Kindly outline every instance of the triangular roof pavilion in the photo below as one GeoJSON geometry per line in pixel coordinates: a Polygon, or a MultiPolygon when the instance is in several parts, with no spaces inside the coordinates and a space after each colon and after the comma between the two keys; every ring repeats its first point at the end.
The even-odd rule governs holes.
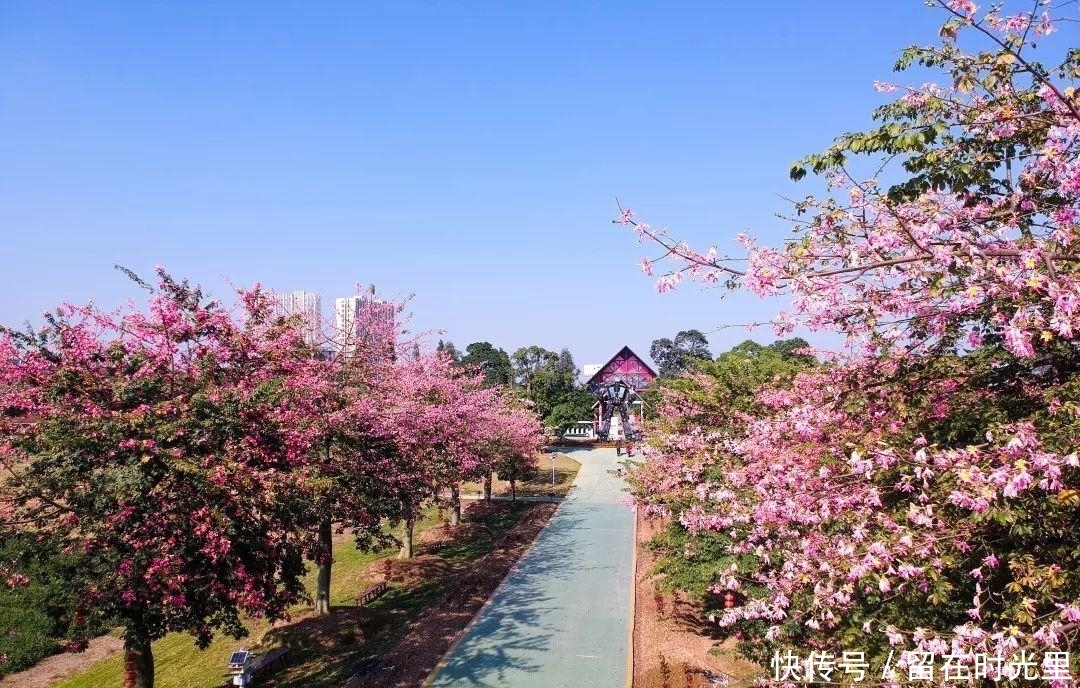
{"type": "Polygon", "coordinates": [[[597,387],[601,387],[616,381],[621,381],[637,393],[646,389],[651,381],[657,376],[656,372],[628,347],[624,346],[586,382],[586,387],[592,390],[597,387]]]}

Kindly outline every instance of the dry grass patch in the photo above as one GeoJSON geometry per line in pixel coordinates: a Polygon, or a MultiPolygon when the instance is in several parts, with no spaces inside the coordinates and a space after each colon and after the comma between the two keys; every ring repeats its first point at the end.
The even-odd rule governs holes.
{"type": "MultiPolygon", "coordinates": [[[[545,454],[540,457],[537,469],[525,479],[517,482],[517,496],[533,498],[548,497],[552,490],[550,454],[545,454]]],[[[580,463],[563,453],[557,453],[555,463],[555,497],[566,497],[581,467],[580,463]]],[[[492,495],[507,497],[511,495],[510,483],[500,479],[496,473],[492,485],[492,495]]],[[[468,482],[461,485],[461,494],[470,496],[481,495],[483,491],[482,483],[468,482]]]]}

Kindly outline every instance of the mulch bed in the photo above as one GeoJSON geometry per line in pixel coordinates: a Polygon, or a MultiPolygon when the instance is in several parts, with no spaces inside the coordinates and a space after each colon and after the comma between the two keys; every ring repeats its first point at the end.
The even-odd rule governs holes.
{"type": "Polygon", "coordinates": [[[660,518],[644,516],[640,511],[637,515],[637,561],[635,573],[634,646],[633,688],[681,688],[685,686],[708,686],[704,671],[727,677],[732,688],[750,683],[750,678],[760,674],[760,667],[736,656],[731,642],[720,643],[713,637],[711,624],[699,614],[698,606],[676,595],[657,593],[649,573],[655,558],[643,545],[664,527],[660,518]],[[722,657],[709,652],[719,647],[722,657]]]}
{"type": "MultiPolygon", "coordinates": [[[[387,668],[365,682],[354,678],[343,685],[347,688],[414,688],[421,684],[516,563],[542,529],[554,512],[557,505],[548,503],[533,503],[526,507],[519,522],[497,543],[493,551],[471,564],[448,589],[442,601],[411,627],[405,637],[381,659],[387,668]]],[[[486,504],[482,509],[500,507],[486,504]]],[[[469,510],[476,509],[478,505],[472,505],[469,510]]]]}

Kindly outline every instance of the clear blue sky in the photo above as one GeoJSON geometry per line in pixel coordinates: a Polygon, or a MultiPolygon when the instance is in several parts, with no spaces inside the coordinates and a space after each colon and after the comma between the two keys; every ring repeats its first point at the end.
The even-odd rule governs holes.
{"type": "MultiPolygon", "coordinates": [[[[868,126],[871,109],[884,101],[871,87],[873,79],[889,79],[897,52],[910,42],[932,42],[942,17],[917,0],[730,2],[455,2],[45,3],[0,1],[0,322],[13,326],[64,300],[114,305],[138,292],[111,268],[116,262],[147,274],[156,263],[226,295],[225,281],[318,291],[326,299],[352,293],[354,282],[374,283],[389,296],[412,293],[416,329],[440,329],[459,346],[483,339],[510,350],[528,344],[571,349],[579,363],[601,362],[626,343],[645,356],[653,338],[769,317],[776,306],[690,286],[675,294],[659,295],[635,265],[647,252],[624,230],[611,224],[617,196],[646,219],[696,243],[737,249],[731,237],[746,228],[764,239],[783,238],[790,229],[772,215],[787,208],[779,195],[802,196],[818,187],[787,180],[789,163],[845,131],[868,126]]],[[[709,334],[715,353],[748,337],[744,329],[709,334]]]]}

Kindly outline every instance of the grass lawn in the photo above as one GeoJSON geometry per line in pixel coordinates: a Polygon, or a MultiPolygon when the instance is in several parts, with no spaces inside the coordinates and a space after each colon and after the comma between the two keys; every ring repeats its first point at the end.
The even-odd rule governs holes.
{"type": "MultiPolygon", "coordinates": [[[[491,550],[496,540],[516,524],[527,505],[501,505],[495,509],[477,508],[472,516],[466,511],[464,522],[470,525],[462,538],[424,547],[421,533],[443,526],[435,509],[428,510],[417,526],[419,553],[433,552],[408,561],[393,561],[395,577],[387,593],[362,609],[353,606],[353,597],[381,577],[371,577],[370,566],[374,561],[395,555],[396,549],[367,554],[356,550],[349,535],[335,537],[335,561],[331,583],[331,604],[335,608],[329,617],[314,617],[309,604],[295,607],[292,624],[275,628],[264,622],[250,624],[251,636],[241,641],[219,635],[206,650],[198,650],[189,634],[171,634],[153,644],[157,688],[217,688],[225,683],[226,662],[232,651],[242,647],[263,651],[283,646],[290,648],[289,665],[258,685],[282,688],[309,688],[340,685],[345,674],[362,659],[387,652],[407,632],[409,624],[420,616],[426,606],[441,600],[455,573],[491,550]]],[[[53,688],[92,688],[122,685],[122,657],[117,656],[98,663],[80,675],[58,684],[53,688]]],[[[312,565],[307,582],[309,591],[315,591],[316,571],[312,565]]]]}
{"type": "MultiPolygon", "coordinates": [[[[517,496],[538,497],[547,497],[551,491],[551,464],[550,455],[544,454],[540,460],[536,472],[526,480],[517,482],[517,496]]],[[[555,464],[555,496],[566,497],[581,466],[579,462],[562,453],[557,453],[555,464]]],[[[509,496],[511,492],[510,483],[499,479],[496,473],[492,488],[493,495],[509,496]]],[[[482,483],[468,482],[461,485],[461,494],[473,496],[483,493],[482,483]]]]}
{"type": "Polygon", "coordinates": [[[329,618],[309,618],[286,629],[269,646],[286,646],[298,654],[298,662],[275,675],[274,688],[320,688],[340,685],[351,669],[365,659],[383,655],[394,647],[430,605],[441,603],[450,586],[457,579],[455,574],[464,570],[474,561],[491,551],[496,541],[519,521],[522,511],[531,506],[524,504],[500,504],[491,509],[477,508],[471,516],[467,510],[463,522],[480,526],[469,530],[467,536],[420,548],[421,556],[410,562],[394,561],[395,576],[388,592],[363,609],[349,607],[338,610],[329,618]]]}
{"type": "MultiPolygon", "coordinates": [[[[251,634],[248,638],[237,640],[219,634],[206,650],[198,650],[191,635],[177,633],[171,634],[155,642],[153,648],[155,663],[155,688],[216,688],[223,685],[228,659],[233,651],[242,647],[254,647],[259,639],[271,629],[265,621],[248,624],[251,634]]],[[[374,561],[397,554],[395,549],[374,553],[359,552],[353,545],[351,535],[335,536],[334,566],[331,581],[331,605],[351,605],[353,596],[365,587],[363,579],[364,570],[374,561]]],[[[122,685],[123,664],[122,656],[116,656],[93,665],[88,671],[57,684],[54,688],[96,688],[122,685]]],[[[417,534],[440,525],[435,509],[429,509],[417,526],[417,534]]],[[[317,569],[311,564],[306,586],[313,596],[316,585],[317,569]]],[[[293,611],[295,619],[310,614],[310,605],[297,605],[293,611]]]]}

